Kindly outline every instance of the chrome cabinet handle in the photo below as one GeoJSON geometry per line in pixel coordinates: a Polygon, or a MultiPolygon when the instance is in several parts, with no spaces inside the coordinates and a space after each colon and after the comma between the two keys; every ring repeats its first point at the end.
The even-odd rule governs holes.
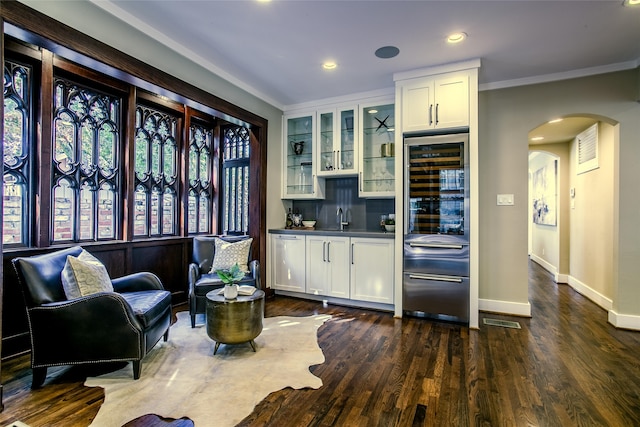
{"type": "Polygon", "coordinates": [[[424,280],[441,281],[456,283],[462,283],[463,279],[462,278],[446,276],[427,275],[417,274],[409,274],[409,278],[412,279],[424,280]]]}
{"type": "Polygon", "coordinates": [[[340,150],[337,150],[336,165],[336,169],[342,169],[340,159],[340,150]]]}
{"type": "Polygon", "coordinates": [[[327,242],[327,262],[331,262],[330,259],[330,243],[332,242],[327,242]]]}
{"type": "Polygon", "coordinates": [[[326,248],[326,242],[323,241],[323,262],[326,262],[325,251],[326,251],[325,246],[326,248]]]}
{"type": "Polygon", "coordinates": [[[284,236],[280,235],[282,236],[277,237],[282,240],[298,240],[298,237],[296,236],[284,236]]]}
{"type": "Polygon", "coordinates": [[[354,243],[352,243],[351,246],[351,252],[350,250],[351,254],[350,254],[351,256],[351,264],[354,265],[354,243]]]}
{"type": "Polygon", "coordinates": [[[433,118],[432,120],[433,114],[432,115],[433,109],[433,104],[430,104],[429,109],[429,124],[430,126],[433,122],[433,118]]]}
{"type": "Polygon", "coordinates": [[[436,126],[439,122],[439,113],[438,115],[439,108],[439,104],[436,104],[436,126]]]}

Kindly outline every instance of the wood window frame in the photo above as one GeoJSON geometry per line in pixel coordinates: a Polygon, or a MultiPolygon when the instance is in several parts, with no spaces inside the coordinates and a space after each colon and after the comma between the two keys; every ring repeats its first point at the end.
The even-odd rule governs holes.
{"type": "MultiPolygon", "coordinates": [[[[240,122],[250,130],[251,136],[250,192],[254,195],[250,205],[250,234],[258,244],[254,245],[252,256],[261,261],[263,275],[266,267],[266,177],[266,169],[261,166],[266,163],[266,155],[268,123],[266,119],[166,73],[57,21],[16,1],[4,1],[0,11],[3,21],[3,32],[20,34],[19,38],[27,42],[42,46],[51,51],[51,62],[46,62],[52,67],[54,58],[63,58],[82,65],[91,63],[97,72],[112,76],[135,87],[143,83],[158,93],[167,93],[168,96],[222,120],[234,123],[240,122]]],[[[129,120],[134,109],[135,97],[129,95],[129,120]]],[[[36,244],[39,248],[49,246],[42,237],[43,233],[39,233],[40,237],[36,244]]],[[[128,133],[124,139],[133,141],[133,127],[127,125],[128,133]]],[[[49,136],[52,129],[44,129],[48,126],[42,122],[42,140],[47,131],[49,136]]],[[[125,184],[125,194],[131,199],[133,192],[125,184]]],[[[40,200],[40,205],[49,207],[51,200],[40,200]]],[[[41,222],[40,226],[47,230],[49,225],[41,222]]],[[[133,236],[126,232],[124,237],[128,240],[133,236]]],[[[46,82],[43,77],[42,87],[53,82],[46,82]]],[[[52,107],[43,105],[41,112],[47,113],[44,109],[52,107]]],[[[128,169],[130,175],[133,165],[129,162],[128,169]]],[[[185,220],[181,217],[181,224],[186,227],[185,220]]],[[[127,206],[132,206],[130,200],[126,200],[127,206]]],[[[42,163],[48,160],[41,158],[42,163]]]]}

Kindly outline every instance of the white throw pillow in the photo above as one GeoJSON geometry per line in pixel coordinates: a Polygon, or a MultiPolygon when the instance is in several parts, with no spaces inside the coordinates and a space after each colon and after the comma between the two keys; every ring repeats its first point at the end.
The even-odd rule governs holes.
{"type": "Polygon", "coordinates": [[[73,299],[100,292],[114,292],[112,283],[107,271],[103,264],[96,258],[83,249],[81,253],[78,257],[68,256],[64,267],[61,276],[64,291],[67,299],[73,299]]]}
{"type": "Polygon", "coordinates": [[[247,265],[250,250],[253,238],[249,238],[236,242],[228,242],[216,237],[214,240],[214,258],[210,272],[213,273],[220,269],[228,269],[237,263],[242,271],[246,273],[249,271],[247,265]]]}

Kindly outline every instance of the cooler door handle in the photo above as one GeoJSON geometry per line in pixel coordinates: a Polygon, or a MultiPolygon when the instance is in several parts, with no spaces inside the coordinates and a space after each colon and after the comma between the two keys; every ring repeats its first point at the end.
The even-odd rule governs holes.
{"type": "Polygon", "coordinates": [[[462,283],[463,279],[458,277],[444,276],[416,274],[409,274],[409,278],[412,279],[422,280],[441,281],[457,283],[462,283]]]}
{"type": "Polygon", "coordinates": [[[410,245],[412,247],[432,248],[449,249],[463,249],[463,245],[457,244],[449,244],[427,243],[419,243],[411,242],[410,245]]]}

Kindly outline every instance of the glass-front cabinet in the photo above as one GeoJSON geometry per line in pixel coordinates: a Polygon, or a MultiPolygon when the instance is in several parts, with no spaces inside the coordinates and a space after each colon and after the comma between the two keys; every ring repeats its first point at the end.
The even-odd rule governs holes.
{"type": "Polygon", "coordinates": [[[284,157],[283,165],[285,164],[283,182],[283,199],[312,199],[324,197],[324,190],[317,177],[314,155],[315,145],[314,137],[315,133],[315,112],[306,114],[284,117],[284,128],[286,132],[283,149],[284,157]]]}
{"type": "Polygon", "coordinates": [[[356,130],[358,128],[357,111],[356,107],[348,107],[318,111],[318,134],[317,138],[318,148],[317,169],[318,175],[326,177],[335,176],[356,175],[358,170],[357,141],[358,134],[356,130]]]}
{"type": "Polygon", "coordinates": [[[359,197],[383,198],[395,196],[395,142],[395,112],[394,103],[376,105],[362,105],[360,109],[360,115],[362,123],[360,141],[359,197]]]}

